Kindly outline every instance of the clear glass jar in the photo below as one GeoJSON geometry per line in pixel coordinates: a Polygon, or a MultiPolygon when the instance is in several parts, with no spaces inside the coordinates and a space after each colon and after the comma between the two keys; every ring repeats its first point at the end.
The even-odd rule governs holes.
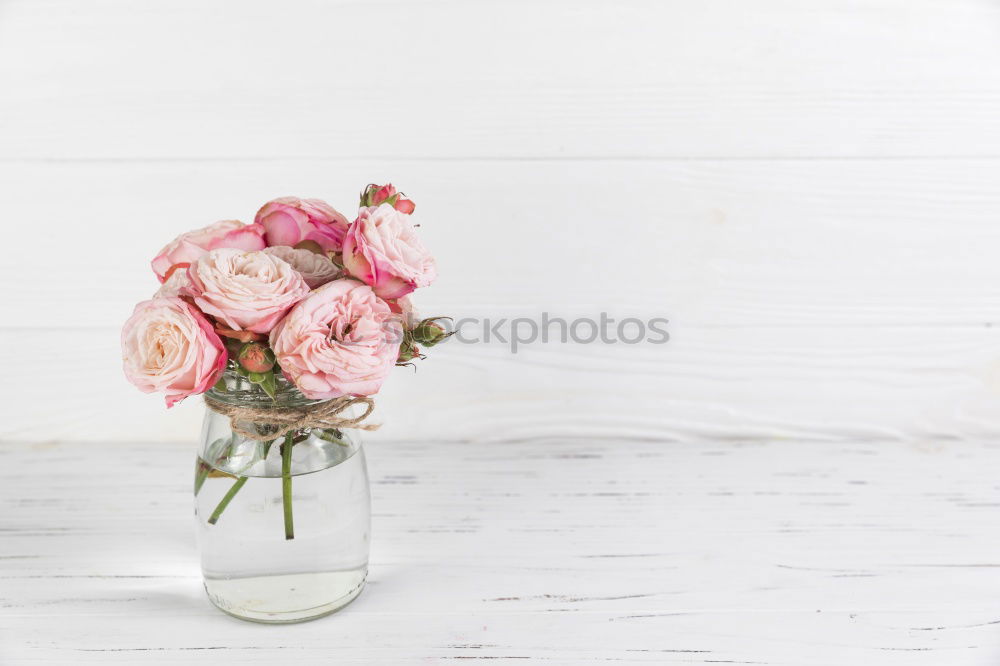
{"type": "MultiPolygon", "coordinates": [[[[341,608],[359,595],[366,580],[370,537],[370,494],[365,458],[357,430],[310,428],[269,440],[266,435],[277,431],[274,426],[241,422],[239,428],[261,433],[262,439],[249,439],[232,431],[229,418],[207,408],[195,473],[195,511],[205,588],[212,603],[226,613],[243,619],[272,623],[298,622],[319,617],[341,608]]],[[[275,400],[234,371],[225,373],[226,390],[211,389],[206,396],[223,403],[262,409],[279,409],[314,404],[289,383],[279,378],[275,400]]]]}

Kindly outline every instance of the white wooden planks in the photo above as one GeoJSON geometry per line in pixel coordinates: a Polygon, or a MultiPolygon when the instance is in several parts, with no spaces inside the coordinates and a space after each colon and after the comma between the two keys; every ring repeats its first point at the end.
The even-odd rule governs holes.
{"type": "Polygon", "coordinates": [[[90,2],[8,0],[0,4],[0,343],[6,369],[0,411],[0,514],[0,664],[274,663],[417,664],[478,660],[499,664],[677,663],[995,665],[1000,649],[996,636],[995,439],[1000,430],[999,228],[1000,196],[1000,7],[988,0],[839,2],[456,2],[90,2]],[[481,316],[668,316],[672,341],[664,346],[530,345],[514,356],[501,345],[444,345],[415,377],[402,370],[378,401],[384,426],[369,446],[376,514],[371,588],[345,612],[317,623],[281,628],[241,624],[212,610],[201,594],[189,515],[191,458],[201,410],[196,399],[166,413],[158,397],[138,395],[119,374],[117,326],[154,285],[144,263],[175,233],[225,217],[249,218],[263,199],[283,194],[320,195],[348,213],[361,184],[390,178],[417,198],[423,234],[442,262],[442,280],[419,299],[423,312],[481,316]]]}
{"type": "Polygon", "coordinates": [[[610,434],[675,440],[791,437],[804,439],[982,437],[1000,432],[1000,265],[997,261],[1000,164],[985,160],[895,160],[864,162],[477,162],[473,164],[419,161],[160,164],[37,164],[0,167],[7,194],[8,242],[30,250],[9,253],[0,269],[3,348],[12,350],[0,438],[189,439],[198,431],[199,410],[189,405],[167,413],[158,398],[137,394],[121,377],[116,328],[156,286],[146,262],[165,239],[194,226],[237,214],[248,220],[263,198],[283,194],[324,195],[344,210],[352,209],[356,183],[390,174],[418,196],[420,230],[440,260],[441,279],[416,299],[423,313],[485,318],[539,317],[543,311],[561,317],[667,317],[671,340],[667,345],[528,344],[513,355],[505,345],[446,345],[433,351],[416,376],[400,369],[379,398],[388,436],[435,439],[610,434]],[[62,400],[62,409],[51,415],[51,400],[62,400]]]}
{"type": "Polygon", "coordinates": [[[433,288],[418,292],[417,303],[425,309],[484,315],[499,307],[524,313],[599,314],[600,310],[670,318],[679,326],[987,326],[1000,315],[1000,268],[993,254],[999,250],[1000,160],[924,160],[784,162],[453,162],[371,160],[347,164],[327,161],[259,163],[58,164],[2,165],[6,243],[35,251],[7,252],[0,273],[7,287],[0,294],[7,327],[116,326],[157,287],[147,265],[155,252],[178,233],[222,219],[251,219],[262,202],[280,195],[321,196],[349,215],[356,210],[358,189],[369,180],[391,179],[414,194],[422,238],[439,258],[441,276],[433,288]]]}
{"type": "Polygon", "coordinates": [[[173,2],[139,6],[120,0],[78,3],[8,0],[0,10],[0,86],[9,100],[0,112],[0,156],[9,159],[146,159],[316,157],[592,157],[999,156],[1000,147],[1000,9],[991,1],[880,0],[866,3],[714,0],[696,3],[674,0],[502,2],[282,2],[173,2]]]}
{"type": "MultiPolygon", "coordinates": [[[[410,437],[426,441],[521,439],[560,435],[590,438],[604,436],[678,441],[782,438],[833,441],[870,437],[919,441],[929,438],[962,439],[993,436],[1000,425],[997,413],[1000,383],[994,330],[932,329],[723,329],[701,328],[682,332],[668,345],[654,347],[537,345],[512,356],[504,348],[445,344],[416,373],[400,368],[379,395],[376,420],[385,424],[376,437],[410,437]]],[[[193,441],[199,432],[204,407],[196,397],[169,411],[164,408],[161,396],[140,394],[121,377],[117,329],[85,329],[69,335],[64,331],[2,331],[0,344],[20,351],[8,361],[8,373],[19,380],[4,391],[3,439],[100,441],[102,436],[117,440],[193,441]]]]}
{"type": "Polygon", "coordinates": [[[1000,652],[996,630],[997,542],[994,529],[996,445],[955,442],[811,444],[800,441],[698,445],[594,439],[462,444],[382,442],[368,447],[374,494],[372,582],[358,602],[326,620],[280,628],[239,623],[213,610],[201,594],[190,512],[191,444],[4,444],[0,456],[11,473],[0,491],[4,536],[0,543],[0,660],[14,664],[276,663],[418,664],[487,659],[492,663],[742,663],[840,666],[844,663],[975,666],[994,664],[1000,652]]]}
{"type": "Polygon", "coordinates": [[[145,264],[157,247],[182,230],[227,217],[249,219],[260,202],[285,193],[324,197],[349,213],[364,182],[393,180],[416,198],[424,236],[441,261],[441,281],[418,298],[424,312],[498,318],[536,315],[668,317],[673,341],[664,347],[546,346],[507,356],[500,347],[452,347],[427,363],[416,382],[394,380],[382,401],[389,437],[445,439],[610,433],[675,440],[731,438],[976,438],[1000,433],[1000,339],[997,335],[1000,183],[1000,8],[987,0],[842,3],[631,2],[286,2],[279,9],[263,2],[80,3],[7,1],[0,9],[0,206],[5,252],[0,267],[0,333],[9,357],[0,438],[184,439],[197,430],[197,408],[162,413],[154,399],[132,394],[119,375],[115,330],[153,286],[145,264]],[[54,418],[41,399],[70,395],[54,418]]]}

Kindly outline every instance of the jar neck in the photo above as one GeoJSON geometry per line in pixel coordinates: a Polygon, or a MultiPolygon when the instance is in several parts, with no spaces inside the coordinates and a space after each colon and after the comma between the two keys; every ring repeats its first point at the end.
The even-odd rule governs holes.
{"type": "Polygon", "coordinates": [[[326,400],[315,400],[307,398],[295,386],[279,373],[276,374],[276,391],[273,400],[263,389],[235,371],[230,369],[225,371],[221,379],[226,389],[219,388],[218,384],[206,392],[206,397],[226,404],[250,407],[257,409],[273,409],[296,408],[324,402],[326,400]]]}

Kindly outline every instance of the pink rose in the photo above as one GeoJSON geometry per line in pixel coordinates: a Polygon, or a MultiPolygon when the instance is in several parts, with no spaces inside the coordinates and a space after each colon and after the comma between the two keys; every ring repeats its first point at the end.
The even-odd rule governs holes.
{"type": "Polygon", "coordinates": [[[203,228],[180,235],[163,248],[151,262],[152,269],[162,283],[166,280],[167,274],[173,266],[180,264],[185,268],[208,251],[219,248],[237,248],[245,250],[259,250],[265,247],[263,227],[256,224],[246,225],[236,220],[224,220],[203,228]]]}
{"type": "Polygon", "coordinates": [[[305,249],[298,249],[286,246],[275,246],[264,249],[264,252],[278,257],[289,263],[304,279],[310,288],[316,288],[333,280],[340,276],[340,270],[325,254],[321,254],[305,249]]]}
{"type": "Polygon", "coordinates": [[[381,186],[374,184],[369,184],[362,195],[361,202],[361,207],[375,206],[385,202],[390,203],[395,209],[407,214],[412,214],[415,209],[415,204],[410,200],[403,197],[392,184],[388,184],[381,186]]]}
{"type": "Polygon", "coordinates": [[[351,226],[344,241],[343,259],[346,270],[352,275],[372,286],[376,294],[383,298],[394,299],[412,292],[418,287],[428,286],[436,277],[436,265],[434,259],[420,241],[408,215],[398,211],[387,203],[372,207],[362,208],[357,219],[351,226]]]}
{"type": "Polygon", "coordinates": [[[223,344],[207,319],[191,305],[176,297],[160,297],[139,303],[123,328],[121,336],[124,373],[129,381],[145,393],[162,392],[166,394],[166,403],[169,408],[189,395],[203,393],[215,383],[226,365],[227,357],[223,344]]]}
{"type": "Polygon", "coordinates": [[[166,278],[155,293],[153,297],[172,297],[181,295],[185,288],[189,286],[190,282],[188,278],[188,273],[185,266],[185,269],[169,270],[166,278]]]}
{"type": "Polygon", "coordinates": [[[300,275],[284,260],[261,251],[249,252],[233,249],[218,249],[205,254],[188,268],[189,286],[184,289],[184,294],[193,297],[195,304],[206,314],[213,316],[231,329],[263,333],[268,333],[288,310],[308,293],[309,287],[300,275]]]}
{"type": "Polygon", "coordinates": [[[270,332],[270,344],[284,373],[305,396],[314,399],[328,399],[345,395],[370,395],[378,392],[385,378],[395,365],[403,335],[402,326],[387,304],[375,295],[371,288],[351,279],[339,279],[317,289],[293,308],[283,320],[270,332]]]}
{"type": "Polygon", "coordinates": [[[255,221],[265,229],[267,244],[271,246],[294,246],[305,240],[310,240],[319,244],[323,250],[340,252],[344,236],[349,225],[347,218],[320,199],[300,199],[296,197],[282,197],[266,203],[256,214],[255,221]]]}

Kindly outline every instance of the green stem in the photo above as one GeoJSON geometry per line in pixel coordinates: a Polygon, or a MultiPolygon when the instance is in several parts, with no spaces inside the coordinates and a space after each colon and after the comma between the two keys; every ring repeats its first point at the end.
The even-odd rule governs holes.
{"type": "Polygon", "coordinates": [[[211,470],[210,466],[200,458],[198,458],[196,464],[196,470],[194,488],[194,495],[197,496],[205,482],[209,473],[211,470]]]}
{"type": "Polygon", "coordinates": [[[287,541],[294,538],[294,532],[292,506],[292,478],[291,474],[292,440],[292,433],[288,433],[281,447],[282,463],[282,495],[285,537],[287,541]]]}
{"type": "Polygon", "coordinates": [[[222,499],[216,507],[208,521],[209,524],[215,524],[232,499],[247,481],[249,477],[239,477],[222,499]]]}

